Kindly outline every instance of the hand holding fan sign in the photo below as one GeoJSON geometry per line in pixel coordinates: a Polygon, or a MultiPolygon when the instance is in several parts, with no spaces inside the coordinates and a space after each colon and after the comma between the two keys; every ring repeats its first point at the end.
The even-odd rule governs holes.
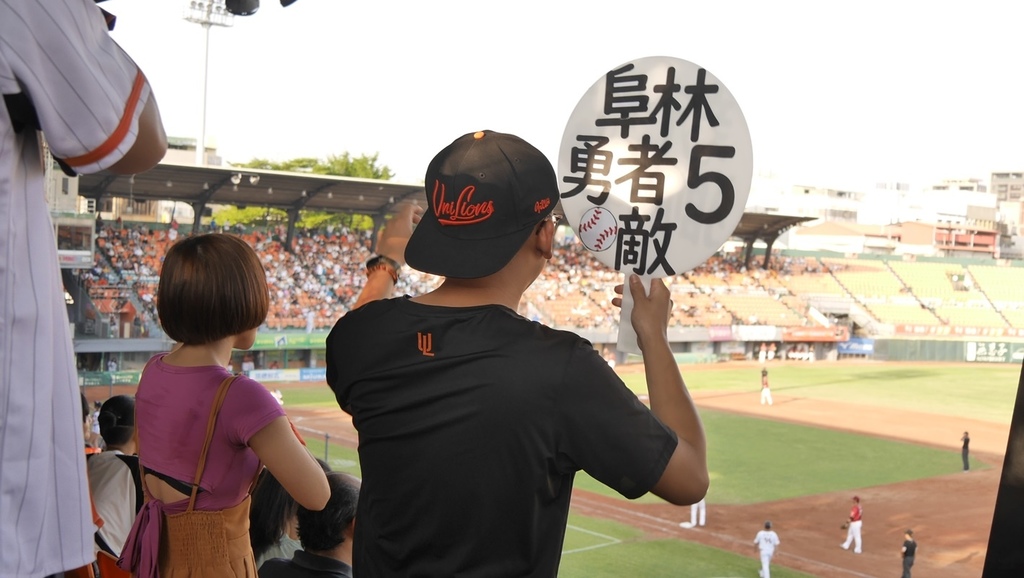
{"type": "MultiPolygon", "coordinates": [[[[564,184],[560,196],[565,215],[582,242],[600,262],[625,274],[639,274],[649,292],[650,280],[680,274],[704,262],[731,236],[742,216],[749,193],[752,171],[752,153],[748,127],[737,103],[725,86],[705,69],[687,61],[669,57],[647,57],[625,63],[608,72],[587,91],[575,109],[563,133],[557,169],[560,182],[564,184]]],[[[618,347],[620,351],[637,353],[636,336],[629,321],[632,304],[628,288],[624,291],[618,347]]]]}

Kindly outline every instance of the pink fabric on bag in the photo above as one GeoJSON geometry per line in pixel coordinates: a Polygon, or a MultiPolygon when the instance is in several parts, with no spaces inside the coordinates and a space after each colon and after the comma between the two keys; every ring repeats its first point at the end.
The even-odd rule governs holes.
{"type": "MultiPolygon", "coordinates": [[[[140,511],[127,538],[120,557],[117,563],[118,567],[140,578],[159,578],[159,548],[162,518],[166,511],[163,502],[156,500],[149,500],[140,511]]],[[[187,508],[188,499],[183,501],[185,505],[181,510],[187,508]]]]}

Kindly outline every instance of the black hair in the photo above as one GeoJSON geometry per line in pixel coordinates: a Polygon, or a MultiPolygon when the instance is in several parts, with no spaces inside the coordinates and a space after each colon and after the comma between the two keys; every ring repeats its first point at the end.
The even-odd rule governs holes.
{"type": "MultiPolygon", "coordinates": [[[[285,532],[287,522],[297,514],[298,505],[269,470],[264,469],[258,480],[251,497],[249,534],[254,557],[258,559],[274,545],[278,543],[285,532]]],[[[330,468],[326,463],[318,459],[318,463],[325,472],[330,472],[330,468]]]]}
{"type": "Polygon", "coordinates": [[[131,396],[125,395],[118,395],[110,398],[100,406],[100,411],[97,419],[101,435],[107,446],[120,446],[129,442],[134,434],[135,399],[131,396]]]}
{"type": "Polygon", "coordinates": [[[358,501],[359,491],[349,475],[339,472],[331,472],[326,475],[332,494],[322,511],[311,511],[299,505],[298,509],[299,535],[303,550],[313,552],[329,551],[345,541],[344,531],[354,520],[358,501]]]}

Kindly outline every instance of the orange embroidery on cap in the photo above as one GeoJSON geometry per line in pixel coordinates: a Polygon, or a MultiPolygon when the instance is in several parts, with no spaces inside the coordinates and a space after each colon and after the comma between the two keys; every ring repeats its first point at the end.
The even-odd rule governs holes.
{"type": "Polygon", "coordinates": [[[550,199],[543,199],[535,203],[534,209],[535,213],[539,213],[549,207],[551,203],[550,199]]]}
{"type": "Polygon", "coordinates": [[[441,225],[467,225],[481,222],[489,218],[494,212],[493,201],[473,202],[473,196],[477,187],[471,185],[464,188],[454,201],[445,199],[446,186],[436,179],[431,201],[433,211],[441,225]]]}

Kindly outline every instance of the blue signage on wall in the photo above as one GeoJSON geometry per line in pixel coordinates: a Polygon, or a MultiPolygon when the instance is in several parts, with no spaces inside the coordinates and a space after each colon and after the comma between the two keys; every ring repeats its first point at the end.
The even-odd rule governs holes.
{"type": "Polygon", "coordinates": [[[869,356],[874,354],[874,339],[858,337],[851,337],[847,342],[837,342],[838,350],[839,355],[862,355],[869,356]]]}

